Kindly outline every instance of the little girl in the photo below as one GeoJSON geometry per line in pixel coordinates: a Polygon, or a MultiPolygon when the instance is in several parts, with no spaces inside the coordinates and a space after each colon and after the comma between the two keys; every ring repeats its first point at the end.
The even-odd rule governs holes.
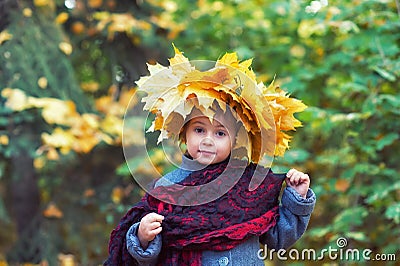
{"type": "MultiPolygon", "coordinates": [[[[174,106],[174,110],[169,112],[165,110],[164,99],[168,97],[163,85],[164,92],[145,98],[147,108],[157,114],[153,129],[162,131],[162,138],[177,135],[186,146],[180,167],[157,180],[152,190],[148,191],[141,201],[130,209],[112,233],[109,245],[109,257],[104,265],[265,265],[259,256],[260,242],[272,249],[288,248],[300,238],[307,226],[316,201],[315,193],[309,188],[310,180],[308,175],[292,168],[286,175],[274,174],[269,168],[265,168],[257,164],[261,157],[269,154],[271,142],[270,138],[264,142],[257,141],[266,137],[275,136],[273,153],[282,155],[282,139],[289,136],[281,134],[281,130],[299,125],[287,125],[296,120],[290,114],[280,111],[280,124],[272,126],[267,122],[278,118],[274,109],[260,108],[260,104],[272,99],[267,93],[259,95],[246,79],[253,76],[247,63],[238,63],[236,56],[227,63],[226,56],[217,62],[215,69],[209,70],[203,75],[196,71],[179,51],[175,50],[177,55],[170,60],[172,66],[166,70],[173,78],[182,75],[172,88],[181,92],[183,107],[174,106]],[[280,205],[278,199],[284,179],[287,185],[283,192],[280,205]],[[209,93],[209,101],[202,99],[205,94],[204,90],[209,93]],[[252,110],[252,115],[246,115],[245,108],[252,110]],[[156,119],[162,119],[164,123],[160,126],[156,119]],[[257,179],[255,188],[250,185],[257,179]],[[243,160],[245,153],[249,161],[243,160]],[[149,108],[151,100],[154,104],[149,108]],[[243,146],[247,150],[243,154],[243,146]],[[176,119],[180,115],[182,119],[176,119]]],[[[274,101],[284,107],[292,99],[282,94],[274,95],[274,101]]],[[[160,71],[155,73],[150,69],[152,80],[151,84],[153,91],[156,78],[165,74],[160,71]]],[[[146,85],[139,82],[140,89],[146,89],[146,85]]],[[[293,112],[300,110],[291,108],[293,112]]]]}

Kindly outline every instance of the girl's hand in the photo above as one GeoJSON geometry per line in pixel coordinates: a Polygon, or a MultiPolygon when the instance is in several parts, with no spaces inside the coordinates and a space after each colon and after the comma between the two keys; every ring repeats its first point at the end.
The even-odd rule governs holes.
{"type": "Polygon", "coordinates": [[[292,169],[288,171],[286,181],[287,185],[293,188],[304,198],[306,198],[307,192],[309,188],[310,184],[310,179],[308,175],[301,172],[295,169],[292,169]]]}
{"type": "Polygon", "coordinates": [[[138,237],[140,242],[143,249],[147,249],[148,245],[148,243],[154,239],[162,230],[162,229],[161,225],[164,218],[165,217],[156,213],[149,213],[142,218],[139,225],[138,232],[138,237]]]}

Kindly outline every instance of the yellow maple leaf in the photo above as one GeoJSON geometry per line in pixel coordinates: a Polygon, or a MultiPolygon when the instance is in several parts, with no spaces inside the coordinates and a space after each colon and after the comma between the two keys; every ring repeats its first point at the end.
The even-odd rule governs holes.
{"type": "Polygon", "coordinates": [[[0,145],[8,145],[9,143],[9,139],[7,135],[0,135],[0,145]]]}
{"type": "Polygon", "coordinates": [[[41,169],[45,166],[46,162],[44,158],[42,157],[37,157],[36,159],[35,157],[33,164],[35,169],[41,169]]]}
{"type": "Polygon", "coordinates": [[[58,219],[63,217],[63,212],[57,207],[55,203],[50,203],[47,207],[43,212],[43,215],[47,218],[58,218],[58,219]]]}
{"type": "Polygon", "coordinates": [[[64,42],[60,42],[58,48],[59,46],[59,48],[64,54],[69,55],[72,53],[73,49],[72,45],[70,43],[64,42]]]}
{"type": "Polygon", "coordinates": [[[188,58],[186,58],[180,50],[173,44],[172,43],[175,54],[175,56],[174,57],[169,59],[169,61],[171,65],[176,64],[185,63],[189,62],[188,58]]]}
{"type": "Polygon", "coordinates": [[[108,115],[101,121],[100,126],[103,131],[112,135],[121,135],[123,130],[123,120],[120,118],[112,115],[108,115]]]}
{"type": "Polygon", "coordinates": [[[113,188],[111,196],[112,201],[116,204],[119,204],[121,201],[124,195],[124,192],[122,187],[117,187],[113,188]]]}
{"type": "Polygon", "coordinates": [[[0,44],[1,46],[4,42],[12,39],[13,35],[11,34],[6,30],[5,30],[1,32],[0,33],[0,44]]]}
{"type": "Polygon", "coordinates": [[[252,59],[249,59],[242,62],[240,62],[238,58],[236,53],[226,53],[222,58],[218,60],[216,66],[222,65],[226,65],[237,69],[243,72],[249,78],[253,81],[256,81],[256,77],[255,73],[251,70],[252,59]]]}
{"type": "Polygon", "coordinates": [[[276,156],[283,156],[286,150],[289,149],[289,142],[291,138],[292,137],[281,131],[276,131],[277,133],[276,140],[276,144],[274,154],[276,156]]]}
{"type": "Polygon", "coordinates": [[[67,130],[65,130],[59,127],[56,127],[51,134],[45,132],[41,135],[43,143],[48,145],[52,147],[61,148],[70,148],[72,145],[76,140],[72,133],[71,132],[67,130]]]}
{"type": "Polygon", "coordinates": [[[46,77],[41,77],[37,80],[39,81],[37,82],[39,87],[42,89],[45,89],[47,87],[48,83],[48,81],[46,77]]]}
{"type": "Polygon", "coordinates": [[[50,124],[55,124],[72,125],[74,121],[73,122],[74,117],[78,116],[74,102],[70,101],[64,101],[59,99],[53,98],[39,98],[29,97],[28,101],[31,107],[42,108],[42,115],[46,122],[50,124]]]}
{"type": "Polygon", "coordinates": [[[94,81],[89,81],[91,82],[84,82],[80,84],[82,89],[87,92],[91,92],[92,93],[98,91],[99,87],[100,87],[99,83],[94,81]]]}
{"type": "Polygon", "coordinates": [[[50,0],[34,0],[33,2],[35,6],[42,7],[42,6],[46,6],[50,4],[50,0]]]}
{"type": "Polygon", "coordinates": [[[47,159],[52,160],[57,160],[59,159],[59,155],[56,149],[52,147],[50,147],[47,152],[47,156],[46,154],[47,159]]]}
{"type": "Polygon", "coordinates": [[[174,57],[169,59],[170,65],[173,71],[179,76],[185,75],[185,74],[189,73],[194,70],[194,68],[190,63],[188,59],[188,58],[185,57],[182,52],[181,52],[173,45],[175,55],[174,57]]]}
{"type": "Polygon", "coordinates": [[[63,24],[68,20],[69,16],[70,15],[66,12],[60,12],[62,13],[58,14],[55,20],[56,23],[59,24],[63,24]]]}
{"type": "Polygon", "coordinates": [[[75,266],[76,264],[75,260],[75,256],[71,254],[60,254],[56,257],[58,257],[58,265],[61,266],[75,266]]]}
{"type": "Polygon", "coordinates": [[[95,106],[97,110],[103,113],[109,113],[111,108],[109,107],[112,105],[113,101],[112,97],[108,95],[95,99],[95,106]]]}
{"type": "Polygon", "coordinates": [[[102,7],[100,6],[104,3],[103,2],[102,0],[89,0],[88,3],[89,7],[94,8],[94,9],[97,8],[102,7]]]}
{"type": "Polygon", "coordinates": [[[72,148],[75,152],[82,153],[87,153],[91,151],[100,141],[101,140],[93,136],[81,136],[80,138],[76,139],[77,140],[73,143],[72,148]]]}
{"type": "Polygon", "coordinates": [[[20,111],[25,110],[25,109],[30,107],[30,105],[28,101],[28,98],[24,91],[18,89],[4,88],[1,93],[2,97],[6,98],[5,106],[15,111],[20,111]]]}
{"type": "Polygon", "coordinates": [[[24,8],[22,12],[22,14],[26,17],[31,17],[33,13],[32,9],[28,8],[24,8]]]}
{"type": "Polygon", "coordinates": [[[338,179],[337,181],[336,179],[335,185],[335,189],[340,192],[346,192],[348,188],[349,188],[351,184],[350,183],[347,179],[338,179]]]}
{"type": "Polygon", "coordinates": [[[239,65],[239,61],[236,53],[225,53],[225,54],[222,58],[218,60],[218,63],[224,64],[230,66],[237,68],[239,65]]]}

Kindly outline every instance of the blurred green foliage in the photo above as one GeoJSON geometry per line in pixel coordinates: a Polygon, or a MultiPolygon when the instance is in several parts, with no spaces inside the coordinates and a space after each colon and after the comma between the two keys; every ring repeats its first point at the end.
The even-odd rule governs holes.
{"type": "MultiPolygon", "coordinates": [[[[106,94],[112,84],[118,87],[133,86],[138,77],[146,73],[145,62],[159,62],[167,64],[166,58],[173,55],[172,42],[191,59],[216,60],[227,51],[236,51],[242,59],[253,58],[254,69],[262,81],[268,84],[273,80],[295,97],[303,100],[310,107],[298,116],[305,126],[295,133],[291,148],[283,158],[276,158],[273,165],[277,172],[294,167],[310,174],[318,200],[309,228],[295,247],[320,249],[335,245],[338,237],[346,237],[352,248],[369,248],[375,253],[396,253],[399,258],[400,234],[400,183],[399,178],[400,82],[400,8],[397,1],[372,0],[364,1],[357,0],[331,1],[317,10],[311,8],[311,1],[240,0],[222,1],[201,0],[197,1],[113,1],[76,1],[74,8],[67,8],[64,1],[57,0],[54,11],[55,15],[66,13],[68,17],[62,24],[62,35],[72,43],[73,53],[68,57],[72,72],[78,83],[97,82],[100,89],[88,94],[71,95],[67,98],[79,102],[89,102],[106,94]],[[107,15],[128,15],[114,24],[107,15]]],[[[69,154],[49,163],[37,173],[43,206],[54,201],[66,215],[55,221],[46,221],[46,225],[51,224],[58,253],[73,253],[79,262],[93,264],[105,259],[109,233],[126,210],[139,199],[142,192],[131,178],[120,148],[101,144],[88,154],[69,154]]],[[[0,222],[8,228],[14,228],[9,213],[12,205],[3,192],[0,204],[0,222]]],[[[5,100],[1,100],[0,135],[6,134],[11,111],[3,106],[5,100]]],[[[0,185],[4,191],[8,184],[9,167],[3,162],[0,166],[0,185]]],[[[25,61],[3,58],[7,41],[0,46],[3,62],[16,68],[22,67],[25,61]]],[[[151,155],[161,171],[167,171],[168,166],[157,151],[152,150],[151,155]]],[[[133,159],[138,175],[148,175],[141,155],[133,159]]],[[[36,149],[39,138],[25,139],[22,146],[36,149]]],[[[11,150],[3,143],[0,148],[3,158],[8,158],[17,150],[11,150]]],[[[24,123],[37,120],[40,114],[26,111],[24,123]]],[[[1,88],[11,86],[12,78],[1,77],[1,88]]],[[[46,52],[39,49],[30,53],[38,58],[46,58],[46,52]]],[[[53,71],[48,71],[44,74],[48,80],[59,81],[53,71]]],[[[12,35],[21,29],[10,24],[8,30],[12,35]]],[[[57,47],[58,41],[48,40],[47,45],[57,47]]],[[[33,12],[45,12],[43,7],[35,6],[33,12]]],[[[50,62],[45,64],[51,70],[58,64],[50,62]]],[[[34,71],[24,72],[20,75],[36,75],[34,71]]],[[[63,88],[60,93],[72,92],[71,88],[63,88]]]]}

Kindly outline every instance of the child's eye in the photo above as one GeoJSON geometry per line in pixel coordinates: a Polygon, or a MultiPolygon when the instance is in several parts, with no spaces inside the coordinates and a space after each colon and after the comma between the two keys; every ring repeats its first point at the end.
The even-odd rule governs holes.
{"type": "Polygon", "coordinates": [[[219,137],[227,136],[225,135],[227,134],[223,131],[217,131],[216,135],[219,137]]]}
{"type": "Polygon", "coordinates": [[[203,133],[204,131],[204,129],[202,128],[197,127],[193,130],[197,133],[203,133]]]}

